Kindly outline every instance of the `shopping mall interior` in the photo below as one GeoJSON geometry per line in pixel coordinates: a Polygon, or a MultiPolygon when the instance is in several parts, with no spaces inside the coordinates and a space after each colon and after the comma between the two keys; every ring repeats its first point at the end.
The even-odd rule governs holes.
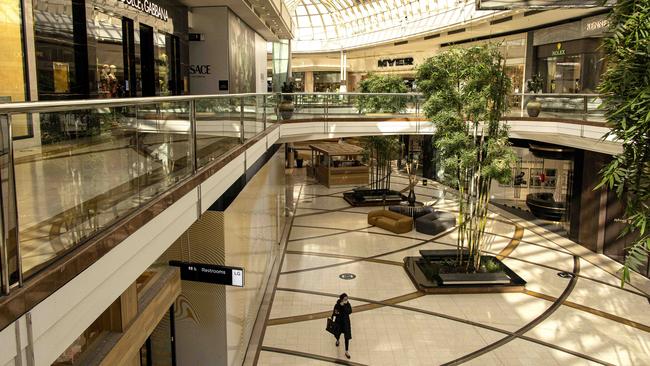
{"type": "Polygon", "coordinates": [[[0,366],[81,365],[172,366],[201,365],[650,365],[650,47],[650,0],[2,0],[0,8],[0,183],[0,366]]]}

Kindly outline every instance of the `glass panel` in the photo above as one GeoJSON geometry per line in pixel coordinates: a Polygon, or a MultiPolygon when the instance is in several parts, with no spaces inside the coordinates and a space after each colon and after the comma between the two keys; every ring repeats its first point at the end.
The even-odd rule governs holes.
{"type": "Polygon", "coordinates": [[[39,146],[28,148],[15,148],[15,171],[18,182],[17,191],[21,253],[24,273],[30,275],[43,265],[126,215],[192,172],[188,111],[188,101],[135,107],[102,108],[67,112],[45,113],[32,116],[40,125],[41,137],[39,146]]]}
{"type": "Polygon", "coordinates": [[[224,97],[222,98],[203,99],[195,101],[197,130],[196,134],[197,156],[198,167],[202,167],[219,157],[240,143],[238,99],[224,97]]]}
{"type": "Polygon", "coordinates": [[[15,218],[16,212],[14,188],[15,184],[10,153],[9,128],[9,118],[5,115],[1,115],[0,120],[0,203],[2,211],[2,218],[5,222],[0,222],[0,233],[6,246],[4,251],[0,251],[0,255],[7,255],[6,262],[6,268],[2,268],[3,262],[0,262],[0,271],[8,276],[8,281],[4,283],[4,275],[0,284],[0,294],[7,291],[11,284],[18,282],[18,246],[16,238],[16,222],[15,218]],[[7,232],[3,232],[6,228],[7,232]]]}

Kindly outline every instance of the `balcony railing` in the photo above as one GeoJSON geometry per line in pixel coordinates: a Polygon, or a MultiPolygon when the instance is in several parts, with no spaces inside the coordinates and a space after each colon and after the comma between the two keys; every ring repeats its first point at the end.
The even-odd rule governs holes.
{"type": "Polygon", "coordinates": [[[0,104],[2,201],[2,241],[0,249],[1,291],[5,294],[51,262],[199,171],[212,161],[240,146],[274,124],[277,94],[242,94],[238,95],[192,96],[24,103],[0,104]],[[13,141],[11,137],[12,133],[31,131],[31,137],[13,141]]]}
{"type": "Polygon", "coordinates": [[[510,109],[506,116],[512,119],[523,117],[532,117],[528,110],[528,102],[535,100],[541,103],[541,109],[539,115],[533,118],[559,120],[576,120],[596,122],[605,122],[604,110],[601,108],[602,100],[599,94],[557,94],[543,93],[533,94],[527,93],[525,94],[514,94],[508,97],[508,102],[510,109]]]}
{"type": "MultiPolygon", "coordinates": [[[[244,94],[165,97],[0,104],[0,176],[2,180],[1,194],[0,293],[6,294],[55,260],[199,172],[212,162],[240,147],[258,134],[264,133],[278,121],[291,122],[317,120],[395,120],[424,119],[422,112],[423,98],[421,94],[295,93],[291,94],[244,94]],[[32,136],[14,140],[11,133],[32,136]],[[288,113],[285,102],[291,102],[293,109],[288,113]]],[[[595,95],[541,95],[534,96],[543,103],[539,117],[601,121],[602,115],[596,106],[601,102],[595,95]]],[[[508,118],[520,118],[526,114],[524,107],[530,95],[515,95],[508,101],[513,106],[508,118]]]]}

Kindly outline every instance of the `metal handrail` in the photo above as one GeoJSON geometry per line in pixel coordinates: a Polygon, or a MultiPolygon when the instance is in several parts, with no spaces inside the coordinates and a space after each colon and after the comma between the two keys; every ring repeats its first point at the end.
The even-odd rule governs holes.
{"type": "Polygon", "coordinates": [[[19,102],[5,103],[0,103],[0,114],[35,113],[55,112],[85,109],[102,108],[119,107],[152,104],[170,102],[188,102],[194,100],[259,97],[275,95],[277,93],[243,93],[239,94],[192,95],[175,96],[153,97],[143,97],[112,99],[77,100],[53,101],[19,102]]]}
{"type": "Polygon", "coordinates": [[[373,93],[351,92],[347,92],[343,93],[337,92],[295,92],[293,93],[281,93],[281,95],[315,95],[313,96],[320,95],[325,95],[330,96],[328,95],[339,96],[423,96],[423,93],[418,92],[406,93],[373,93]]]}
{"type": "Polygon", "coordinates": [[[602,94],[592,93],[514,93],[510,96],[529,96],[546,97],[569,98],[598,97],[602,97],[602,94]]]}
{"type": "MultiPolygon", "coordinates": [[[[194,100],[220,99],[254,97],[291,95],[298,96],[338,96],[342,97],[349,96],[390,96],[421,97],[424,95],[418,92],[412,93],[369,93],[349,92],[345,93],[329,92],[318,93],[306,92],[297,92],[295,93],[251,93],[229,94],[197,95],[170,96],[158,97],[141,97],[131,98],[109,99],[77,100],[21,102],[0,103],[0,114],[34,113],[57,112],[84,109],[119,107],[142,105],[171,102],[188,102],[194,100]]],[[[565,94],[543,93],[514,93],[510,96],[526,96],[547,97],[568,98],[601,97],[601,94],[565,94]]]]}

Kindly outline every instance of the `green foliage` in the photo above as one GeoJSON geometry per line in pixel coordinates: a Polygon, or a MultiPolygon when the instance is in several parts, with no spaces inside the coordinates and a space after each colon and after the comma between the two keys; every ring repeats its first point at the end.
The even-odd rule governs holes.
{"type": "MultiPolygon", "coordinates": [[[[357,100],[357,107],[360,113],[368,112],[373,113],[383,112],[388,113],[398,113],[405,110],[407,100],[406,96],[359,96],[357,100]]],[[[387,75],[371,74],[359,84],[361,93],[406,93],[407,89],[403,81],[400,77],[393,75],[387,75]]]]}
{"type": "Polygon", "coordinates": [[[537,93],[541,91],[543,87],[543,81],[540,75],[541,74],[536,74],[532,76],[532,78],[527,80],[526,83],[528,91],[528,92],[533,93],[537,93]]]}
{"type": "Polygon", "coordinates": [[[370,183],[371,189],[390,189],[391,164],[391,160],[396,159],[400,149],[400,143],[397,136],[368,136],[363,139],[363,145],[365,149],[365,155],[370,167],[370,183]]]}
{"type": "Polygon", "coordinates": [[[611,162],[601,171],[602,180],[598,188],[605,186],[612,190],[625,202],[626,208],[625,213],[627,225],[621,235],[633,235],[637,238],[627,250],[621,285],[630,281],[630,269],[637,269],[647,260],[650,246],[650,76],[650,0],[618,0],[609,17],[611,35],[603,41],[608,68],[599,87],[599,92],[603,94],[603,105],[608,124],[611,130],[605,137],[613,135],[623,142],[623,152],[615,156],[611,162]]]}
{"type": "Polygon", "coordinates": [[[493,257],[489,257],[484,260],[484,264],[486,272],[490,273],[494,273],[502,271],[502,267],[500,263],[494,258],[493,257]]]}
{"type": "Polygon", "coordinates": [[[485,228],[488,213],[489,193],[492,179],[504,183],[510,181],[515,157],[508,140],[507,126],[501,123],[501,117],[507,110],[506,97],[510,90],[510,80],[504,72],[505,62],[496,45],[484,45],[465,49],[455,48],[428,59],[417,70],[417,80],[419,88],[425,96],[424,113],[436,126],[434,139],[445,173],[445,182],[459,189],[459,235],[458,242],[459,258],[462,263],[462,251],[467,246],[470,258],[467,264],[469,270],[479,269],[485,228]]]}

